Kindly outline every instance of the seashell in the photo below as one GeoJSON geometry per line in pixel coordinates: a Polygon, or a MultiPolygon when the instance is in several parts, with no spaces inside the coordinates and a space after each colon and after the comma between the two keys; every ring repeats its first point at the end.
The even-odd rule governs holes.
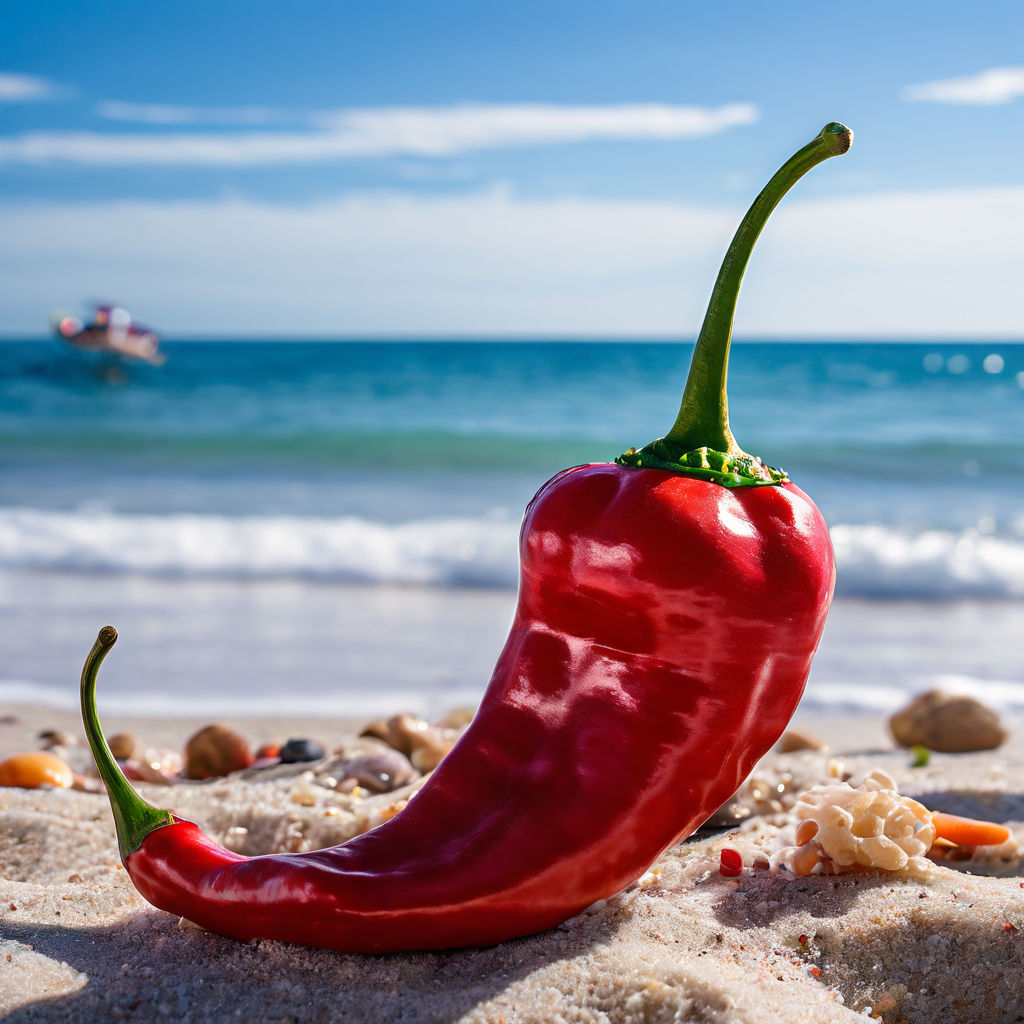
{"type": "Polygon", "coordinates": [[[360,758],[346,764],[346,776],[355,779],[358,785],[372,792],[383,793],[399,788],[415,780],[419,775],[408,759],[395,750],[385,754],[360,758]]]}
{"type": "Polygon", "coordinates": [[[198,780],[223,776],[251,765],[254,759],[247,740],[238,733],[223,725],[216,724],[205,727],[195,734],[186,742],[183,773],[186,778],[198,780]]]}
{"type": "Polygon", "coordinates": [[[381,720],[369,724],[362,732],[361,736],[378,738],[394,749],[405,755],[420,772],[426,773],[433,770],[450,750],[458,736],[458,730],[431,725],[423,719],[404,711],[385,721],[381,720]]]}
{"type": "Polygon", "coordinates": [[[953,753],[994,749],[1006,741],[1007,735],[996,712],[983,705],[972,697],[948,694],[936,689],[918,695],[905,707],[890,717],[889,727],[895,741],[902,747],[920,746],[936,751],[953,753]]]}
{"type": "Polygon", "coordinates": [[[391,747],[408,756],[421,745],[419,738],[431,726],[424,719],[407,712],[402,712],[388,719],[373,722],[364,729],[361,735],[378,738],[391,747]]]}
{"type": "Polygon", "coordinates": [[[317,780],[326,785],[328,779],[333,779],[341,790],[346,780],[354,780],[355,784],[373,793],[389,792],[418,779],[419,774],[407,757],[380,741],[366,738],[361,743],[341,752],[316,771],[317,780]]]}
{"type": "Polygon", "coordinates": [[[410,761],[419,772],[426,774],[434,770],[452,748],[455,742],[454,737],[446,737],[438,730],[432,730],[430,741],[426,744],[412,751],[410,761]]]}
{"type": "Polygon", "coordinates": [[[371,722],[366,725],[358,735],[362,738],[369,738],[378,740],[390,746],[394,746],[390,741],[392,734],[388,720],[384,719],[379,719],[371,722]]]}
{"type": "Polygon", "coordinates": [[[51,753],[43,751],[35,751],[10,756],[0,762],[0,786],[30,789],[46,787],[71,788],[75,780],[71,769],[62,759],[51,753]]]}

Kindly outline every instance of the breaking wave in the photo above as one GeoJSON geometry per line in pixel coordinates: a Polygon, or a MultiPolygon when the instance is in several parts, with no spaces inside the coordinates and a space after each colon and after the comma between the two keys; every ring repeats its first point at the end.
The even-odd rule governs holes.
{"type": "MultiPolygon", "coordinates": [[[[12,508],[0,510],[0,567],[45,572],[137,574],[174,578],[285,579],[363,584],[513,589],[517,586],[517,520],[501,515],[458,518],[425,518],[394,524],[357,517],[226,516],[209,514],[134,515],[105,512],[72,512],[12,508]]],[[[923,529],[877,524],[838,524],[831,529],[839,570],[838,594],[873,599],[951,600],[960,598],[1024,599],[1024,529],[995,534],[968,527],[961,530],[923,529]]]]}

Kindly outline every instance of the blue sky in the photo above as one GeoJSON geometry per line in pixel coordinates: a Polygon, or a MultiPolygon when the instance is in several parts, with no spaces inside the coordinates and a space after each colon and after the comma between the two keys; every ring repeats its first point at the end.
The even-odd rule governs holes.
{"type": "Polygon", "coordinates": [[[786,201],[760,242],[741,301],[736,332],[760,336],[1024,337],[1024,303],[1014,294],[1024,261],[1024,13],[1002,5],[861,3],[847,13],[811,3],[702,5],[682,3],[181,3],[169,5],[41,2],[4,10],[0,50],[0,335],[38,334],[52,308],[95,296],[115,299],[171,335],[607,335],[687,337],[697,328],[719,259],[739,215],[777,165],[829,120],[842,120],[856,131],[853,151],[816,169],[786,201]]]}

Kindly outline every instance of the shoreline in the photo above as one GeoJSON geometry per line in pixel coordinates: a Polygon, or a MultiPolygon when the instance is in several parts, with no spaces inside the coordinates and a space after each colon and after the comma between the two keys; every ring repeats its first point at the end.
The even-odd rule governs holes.
{"type": "MultiPolygon", "coordinates": [[[[212,717],[206,714],[180,715],[104,714],[101,709],[101,721],[106,735],[122,732],[134,732],[148,744],[180,748],[192,733],[216,721],[226,724],[247,736],[254,744],[286,738],[284,734],[316,738],[327,746],[350,737],[379,716],[294,714],[282,715],[237,713],[212,717]]],[[[845,712],[798,708],[789,728],[806,730],[820,737],[834,753],[870,750],[896,751],[883,714],[865,710],[845,712]]],[[[0,706],[0,759],[18,751],[36,749],[38,734],[42,729],[59,729],[76,737],[81,745],[85,743],[80,712],[76,710],[39,705],[10,704],[0,706]]],[[[1024,744],[1024,717],[1006,716],[1003,717],[1011,727],[1018,727],[1024,744]]],[[[398,713],[409,709],[395,706],[390,713],[398,713]]]]}

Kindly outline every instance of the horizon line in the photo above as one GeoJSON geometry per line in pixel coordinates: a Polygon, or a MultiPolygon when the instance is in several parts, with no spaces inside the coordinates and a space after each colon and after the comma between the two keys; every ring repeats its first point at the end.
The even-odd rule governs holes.
{"type": "MultiPolygon", "coordinates": [[[[316,333],[292,335],[264,333],[246,334],[242,333],[220,334],[192,333],[159,337],[162,344],[243,343],[266,343],[270,344],[307,343],[325,344],[338,343],[416,343],[433,344],[446,343],[469,344],[508,343],[695,344],[697,337],[665,334],[624,334],[552,333],[492,334],[469,332],[435,333],[382,332],[361,334],[338,334],[316,333]]],[[[848,344],[866,343],[925,344],[1024,344],[1024,336],[998,335],[892,335],[879,333],[855,335],[786,335],[776,334],[733,336],[732,344],[806,344],[825,343],[848,344]]],[[[59,341],[51,334],[0,334],[0,344],[59,341]]]]}

